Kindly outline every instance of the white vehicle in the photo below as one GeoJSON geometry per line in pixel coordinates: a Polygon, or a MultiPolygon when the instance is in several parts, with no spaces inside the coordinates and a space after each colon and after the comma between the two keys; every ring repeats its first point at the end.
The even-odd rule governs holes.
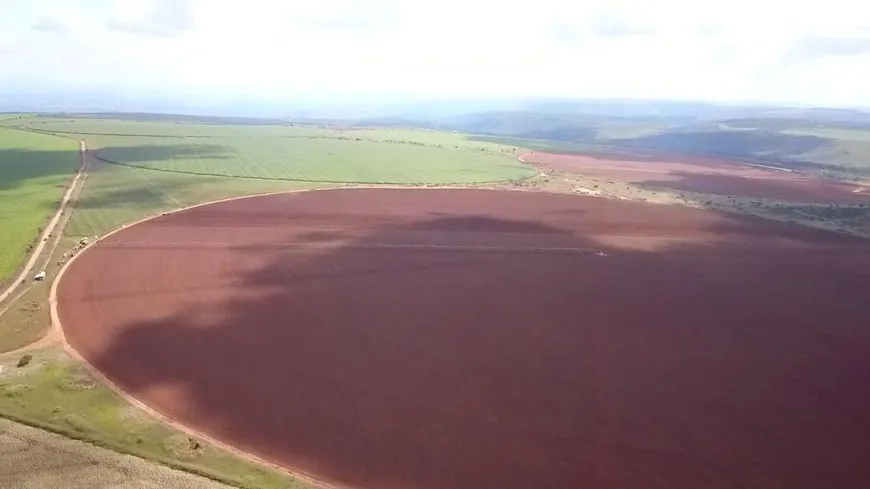
{"type": "Polygon", "coordinates": [[[34,280],[37,281],[42,281],[44,280],[46,276],[46,272],[44,271],[40,271],[34,276],[34,280]]]}

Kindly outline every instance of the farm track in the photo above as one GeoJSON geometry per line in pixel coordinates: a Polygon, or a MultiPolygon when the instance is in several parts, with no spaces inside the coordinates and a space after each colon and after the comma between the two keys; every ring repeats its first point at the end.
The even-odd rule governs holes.
{"type": "Polygon", "coordinates": [[[85,141],[81,139],[80,144],[80,163],[78,168],[61,200],[60,204],[56,212],[49,222],[40,236],[37,244],[21,272],[14,280],[10,286],[0,294],[0,304],[8,297],[24,282],[28,281],[35,266],[48,240],[56,230],[57,225],[60,221],[72,196],[76,191],[83,174],[87,171],[87,149],[85,141]]]}
{"type": "Polygon", "coordinates": [[[861,295],[870,266],[867,241],[778,223],[684,208],[550,194],[472,190],[381,190],[307,192],[232,200],[158,217],[107,236],[76,259],[57,283],[57,309],[73,350],[134,398],[180,424],[290,469],[343,485],[362,487],[455,487],[740,488],[761,486],[858,489],[870,483],[863,463],[870,454],[870,427],[860,420],[870,398],[859,379],[870,367],[865,354],[870,337],[863,325],[870,308],[861,295]],[[608,260],[589,253],[508,254],[476,252],[481,247],[605,250],[608,260]],[[832,288],[813,279],[820,272],[842,286],[832,288]],[[286,253],[286,243],[303,243],[298,253],[286,253]],[[677,235],[682,241],[659,241],[677,235]]]}
{"type": "MultiPolygon", "coordinates": [[[[71,186],[68,190],[68,197],[58,212],[62,217],[61,222],[57,223],[55,235],[50,249],[45,255],[41,270],[46,270],[54,257],[54,253],[62,240],[64,230],[71,216],[71,212],[67,212],[70,202],[74,202],[80,194],[87,178],[87,172],[90,166],[84,141],[80,142],[85,151],[82,158],[83,162],[80,166],[78,171],[81,175],[81,179],[75,187],[71,186]]],[[[62,334],[59,327],[52,322],[44,336],[31,343],[12,350],[0,352],[0,357],[14,356],[31,351],[56,345],[62,343],[62,334]]],[[[33,282],[28,282],[27,286],[22,288],[20,292],[6,303],[5,307],[0,308],[0,317],[31,289],[33,282]]],[[[74,179],[78,178],[78,173],[74,179]]]]}

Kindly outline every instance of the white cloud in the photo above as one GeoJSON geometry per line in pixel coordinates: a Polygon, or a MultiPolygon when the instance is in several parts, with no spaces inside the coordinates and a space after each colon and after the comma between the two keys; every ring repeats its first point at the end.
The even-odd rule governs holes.
{"type": "Polygon", "coordinates": [[[193,29],[195,25],[193,8],[189,0],[153,0],[149,2],[132,2],[126,1],[116,2],[115,15],[110,17],[106,22],[106,27],[111,30],[133,34],[141,34],[160,37],[164,36],[173,37],[193,29]]]}
{"type": "Polygon", "coordinates": [[[638,0],[542,0],[515,2],[488,0],[448,0],[424,3],[414,0],[325,0],[309,2],[274,0],[219,1],[209,0],[84,0],[73,4],[64,0],[9,0],[0,23],[0,86],[7,83],[53,85],[114,86],[136,90],[157,90],[220,94],[248,93],[288,99],[302,94],[505,95],[544,95],[590,97],[634,97],[791,102],[814,104],[870,104],[870,95],[854,74],[870,72],[870,6],[848,0],[800,3],[777,0],[734,0],[730,2],[675,0],[646,1],[638,0]]]}

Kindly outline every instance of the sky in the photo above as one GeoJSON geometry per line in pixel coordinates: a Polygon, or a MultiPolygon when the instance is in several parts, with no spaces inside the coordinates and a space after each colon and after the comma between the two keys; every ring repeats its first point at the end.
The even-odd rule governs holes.
{"type": "Polygon", "coordinates": [[[544,97],[664,99],[870,107],[870,3],[853,0],[808,1],[748,0],[589,0],[316,0],[0,0],[0,87],[41,87],[181,94],[209,98],[251,96],[279,100],[319,97],[334,100],[388,97],[544,97]]]}

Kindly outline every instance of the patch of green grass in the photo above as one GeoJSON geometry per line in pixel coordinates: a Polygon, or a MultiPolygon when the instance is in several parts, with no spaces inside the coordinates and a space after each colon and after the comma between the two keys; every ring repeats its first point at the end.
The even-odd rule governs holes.
{"type": "Polygon", "coordinates": [[[0,283],[10,278],[21,264],[39,233],[41,228],[56,210],[68,182],[75,172],[79,161],[78,146],[74,140],[8,129],[0,127],[0,283]]]}
{"type": "Polygon", "coordinates": [[[112,390],[91,379],[85,368],[58,350],[45,350],[34,354],[32,361],[23,367],[16,367],[17,358],[0,360],[0,415],[115,450],[151,459],[240,487],[272,489],[305,488],[309,485],[283,474],[241,459],[205,442],[190,438],[185,434],[168,427],[128,403],[112,390]]]}
{"type": "MultiPolygon", "coordinates": [[[[20,297],[15,293],[12,297],[18,297],[14,302],[9,302],[0,307],[0,335],[0,352],[8,351],[23,347],[36,341],[44,336],[50,325],[50,316],[48,302],[50,283],[46,282],[33,282],[30,287],[23,289],[23,293],[20,297]]],[[[57,269],[52,266],[48,272],[49,277],[54,277],[57,269]]]]}

